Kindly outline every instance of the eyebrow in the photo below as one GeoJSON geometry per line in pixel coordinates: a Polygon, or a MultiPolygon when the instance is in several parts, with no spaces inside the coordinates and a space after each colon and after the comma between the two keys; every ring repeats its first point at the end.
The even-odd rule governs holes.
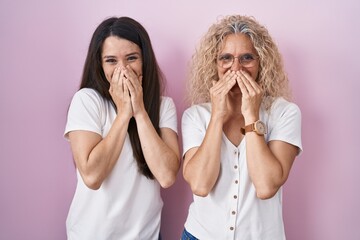
{"type": "MultiPolygon", "coordinates": [[[[127,57],[133,55],[139,55],[140,57],[140,53],[136,52],[131,52],[133,53],[126,54],[125,57],[127,57]]],[[[116,58],[116,56],[112,55],[106,55],[102,58],[106,59],[111,58],[116,58]]]]}
{"type": "MultiPolygon", "coordinates": [[[[250,52],[245,52],[237,56],[241,56],[247,54],[256,55],[256,53],[250,52]]],[[[224,55],[231,55],[235,56],[233,54],[226,52],[222,52],[224,53],[220,53],[219,56],[224,55]]]]}

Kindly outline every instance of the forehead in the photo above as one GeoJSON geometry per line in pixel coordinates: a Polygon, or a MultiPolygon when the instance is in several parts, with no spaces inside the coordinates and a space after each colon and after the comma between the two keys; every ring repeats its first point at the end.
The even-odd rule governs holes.
{"type": "Polygon", "coordinates": [[[241,33],[233,33],[235,34],[230,34],[226,36],[223,40],[223,41],[219,46],[219,51],[222,52],[234,52],[232,51],[239,52],[254,52],[255,50],[251,40],[250,37],[245,34],[241,33]]]}
{"type": "Polygon", "coordinates": [[[107,55],[126,55],[132,53],[138,53],[142,52],[138,45],[128,40],[114,36],[108,36],[110,37],[106,38],[103,44],[102,49],[102,56],[107,55]]]}

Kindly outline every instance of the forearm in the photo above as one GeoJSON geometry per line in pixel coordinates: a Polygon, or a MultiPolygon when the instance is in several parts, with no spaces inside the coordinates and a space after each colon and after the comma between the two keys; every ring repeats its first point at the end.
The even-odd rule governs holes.
{"type": "Polygon", "coordinates": [[[90,152],[86,160],[81,162],[83,163],[80,169],[80,172],[86,183],[90,188],[94,189],[98,189],[101,185],[104,180],[108,177],[118,159],[123,147],[124,142],[127,134],[129,119],[119,116],[117,116],[114,122],[107,135],[97,144],[93,148],[90,152]]]}
{"type": "MultiPolygon", "coordinates": [[[[222,142],[222,127],[223,125],[222,120],[212,118],[206,131],[205,138],[200,146],[192,156],[185,155],[185,160],[183,174],[185,179],[189,184],[192,190],[195,195],[203,196],[207,196],[210,191],[212,190],[218,178],[220,170],[221,140],[222,142]]],[[[191,152],[191,149],[188,151],[191,152]]]]}
{"type": "Polygon", "coordinates": [[[265,141],[264,137],[258,135],[254,132],[246,133],[246,153],[248,169],[249,174],[252,181],[256,189],[257,195],[260,198],[264,199],[272,197],[278,190],[286,180],[286,176],[283,169],[281,164],[271,151],[265,141]]]}
{"type": "Polygon", "coordinates": [[[140,141],[145,160],[150,170],[163,188],[166,188],[172,185],[175,181],[177,173],[179,169],[180,164],[177,137],[175,133],[171,136],[174,138],[172,143],[165,142],[163,138],[157,133],[147,113],[145,112],[136,116],[136,122],[140,141]]]}

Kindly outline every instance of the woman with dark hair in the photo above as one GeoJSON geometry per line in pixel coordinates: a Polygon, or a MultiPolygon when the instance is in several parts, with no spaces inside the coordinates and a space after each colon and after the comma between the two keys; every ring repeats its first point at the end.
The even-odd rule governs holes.
{"type": "Polygon", "coordinates": [[[160,220],[163,203],[160,194],[160,187],[167,188],[173,184],[180,165],[177,132],[177,121],[175,105],[171,98],[162,96],[162,83],[163,77],[156,60],[148,34],[141,24],[128,17],[108,18],[99,25],[92,36],[84,68],[80,89],[74,96],[70,106],[64,135],[69,140],[77,170],[78,182],[74,198],[71,205],[66,224],[68,239],[158,239],[160,235],[160,220]]]}

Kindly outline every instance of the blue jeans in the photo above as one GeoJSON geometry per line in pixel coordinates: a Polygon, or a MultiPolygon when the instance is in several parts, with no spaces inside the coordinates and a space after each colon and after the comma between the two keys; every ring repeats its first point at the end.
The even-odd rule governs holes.
{"type": "Polygon", "coordinates": [[[184,230],[181,237],[181,240],[197,240],[199,239],[195,237],[191,234],[184,228],[184,230]]]}

